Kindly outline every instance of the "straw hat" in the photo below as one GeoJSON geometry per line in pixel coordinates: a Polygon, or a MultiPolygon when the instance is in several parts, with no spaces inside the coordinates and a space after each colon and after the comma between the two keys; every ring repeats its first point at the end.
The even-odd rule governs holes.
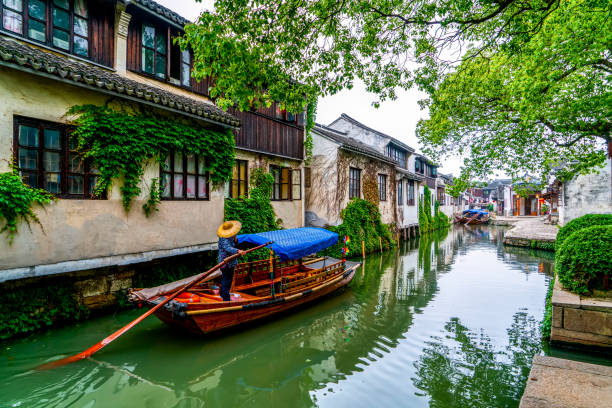
{"type": "Polygon", "coordinates": [[[239,221],[226,221],[217,229],[217,235],[222,238],[229,238],[237,235],[240,230],[242,225],[239,221]]]}

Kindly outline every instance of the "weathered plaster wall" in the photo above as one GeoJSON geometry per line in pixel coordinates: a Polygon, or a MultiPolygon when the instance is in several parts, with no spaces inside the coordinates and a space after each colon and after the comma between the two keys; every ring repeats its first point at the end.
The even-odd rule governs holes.
{"type": "Polygon", "coordinates": [[[310,164],[311,174],[311,182],[310,187],[306,188],[306,224],[321,227],[328,225],[337,225],[341,222],[339,205],[341,190],[337,187],[338,181],[338,164],[337,162],[339,145],[313,131],[313,150],[310,164]]]}
{"type": "Polygon", "coordinates": [[[381,153],[386,154],[385,149],[390,140],[389,138],[383,137],[373,132],[368,131],[342,118],[340,118],[328,127],[348,134],[347,136],[360,141],[377,150],[381,153]]]}
{"type": "Polygon", "coordinates": [[[397,224],[399,228],[404,228],[413,225],[418,224],[418,206],[417,181],[415,181],[415,196],[414,205],[408,205],[407,202],[408,196],[408,192],[407,179],[402,177],[401,181],[403,184],[403,196],[402,203],[398,203],[397,208],[397,224]]]}
{"type": "MultiPolygon", "coordinates": [[[[189,252],[211,248],[216,242],[216,228],[223,221],[224,198],[224,188],[212,189],[209,201],[162,201],[157,212],[149,218],[144,217],[142,205],[148,197],[148,187],[152,178],[159,177],[159,166],[155,163],[149,163],[145,169],[141,196],[133,204],[130,213],[126,214],[120,202],[121,196],[117,185],[113,186],[106,200],[73,200],[61,199],[44,208],[36,210],[45,231],[35,224],[29,230],[25,224],[19,225],[19,231],[11,247],[4,235],[0,236],[0,270],[62,263],[57,270],[68,271],[83,268],[81,260],[89,260],[86,264],[96,268],[99,264],[107,266],[120,261],[126,263],[132,262],[127,258],[133,255],[135,259],[154,259],[157,253],[169,256],[178,248],[185,248],[189,252]],[[90,260],[105,258],[97,263],[90,260]]],[[[101,104],[108,100],[106,96],[74,86],[60,83],[17,71],[4,69],[0,78],[0,171],[7,171],[12,157],[13,129],[13,116],[18,115],[60,123],[67,122],[64,113],[73,105],[89,103],[101,104]]],[[[285,228],[303,226],[303,200],[273,203],[278,218],[282,218],[285,228]]],[[[297,161],[288,161],[239,151],[236,156],[249,160],[250,166],[276,164],[298,168],[302,165],[297,161]]]]}
{"type": "Polygon", "coordinates": [[[612,164],[610,160],[600,169],[598,174],[594,173],[586,175],[580,175],[562,185],[559,212],[559,221],[562,226],[572,220],[586,214],[593,213],[612,213],[611,168],[612,164]]]}

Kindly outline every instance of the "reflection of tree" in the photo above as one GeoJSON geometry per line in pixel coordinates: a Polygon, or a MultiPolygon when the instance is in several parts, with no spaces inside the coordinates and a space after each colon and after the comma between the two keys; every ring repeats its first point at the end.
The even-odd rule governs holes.
{"type": "Polygon", "coordinates": [[[437,336],[428,341],[419,360],[415,362],[416,376],[413,380],[415,387],[431,397],[430,407],[499,407],[516,406],[521,395],[529,373],[530,362],[535,354],[539,352],[541,346],[538,325],[534,317],[518,311],[513,317],[513,323],[507,331],[509,343],[505,350],[496,350],[491,340],[484,332],[473,333],[456,318],[452,318],[445,326],[446,335],[442,338],[437,336]]]}

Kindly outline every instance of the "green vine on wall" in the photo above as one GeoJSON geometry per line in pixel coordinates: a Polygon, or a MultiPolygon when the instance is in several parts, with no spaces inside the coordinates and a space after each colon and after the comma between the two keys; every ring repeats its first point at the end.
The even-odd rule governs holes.
{"type": "Polygon", "coordinates": [[[163,184],[159,183],[159,178],[152,178],[149,190],[149,197],[147,201],[143,205],[143,210],[146,216],[146,217],[150,217],[153,213],[158,211],[158,205],[161,201],[162,194],[163,190],[163,184]]]}
{"type": "Polygon", "coordinates": [[[222,131],[208,129],[193,121],[187,120],[181,121],[157,114],[132,112],[115,110],[107,105],[102,106],[90,105],[82,105],[70,107],[68,115],[79,115],[74,121],[76,128],[73,134],[77,138],[79,150],[96,165],[100,173],[95,195],[101,195],[110,188],[113,180],[121,180],[122,184],[120,188],[124,208],[128,212],[133,199],[141,193],[140,182],[144,172],[144,166],[148,160],[155,159],[161,163],[168,154],[173,151],[198,155],[204,159],[206,170],[210,172],[210,180],[215,184],[222,183],[231,177],[234,158],[234,136],[229,128],[222,131]]]}
{"type": "Polygon", "coordinates": [[[41,189],[32,188],[23,183],[17,171],[13,168],[10,172],[0,173],[0,221],[4,220],[5,224],[0,230],[0,233],[7,232],[10,245],[12,244],[14,237],[18,230],[17,226],[19,221],[23,220],[30,226],[32,221],[42,226],[37,216],[33,211],[33,205],[36,204],[43,206],[53,201],[54,199],[53,195],[41,189]]]}
{"type": "Polygon", "coordinates": [[[426,233],[448,227],[450,224],[449,218],[439,209],[440,205],[437,199],[434,204],[434,215],[431,214],[431,192],[428,186],[424,186],[424,194],[423,205],[419,200],[419,226],[421,233],[426,233]]]}
{"type": "Polygon", "coordinates": [[[314,127],[316,119],[317,103],[317,99],[313,98],[307,105],[307,111],[305,131],[305,138],[304,142],[305,154],[305,164],[309,166],[312,155],[313,141],[311,131],[314,127]]]}

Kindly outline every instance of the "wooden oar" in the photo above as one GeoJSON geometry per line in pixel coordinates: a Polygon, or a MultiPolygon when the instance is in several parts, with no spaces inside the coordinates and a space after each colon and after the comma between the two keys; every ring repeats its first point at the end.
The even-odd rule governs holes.
{"type": "MultiPolygon", "coordinates": [[[[149,316],[179,295],[188,289],[204,280],[211,274],[222,267],[229,262],[239,257],[239,253],[226,258],[223,261],[207,271],[195,277],[192,282],[187,284],[178,290],[161,302],[128,324],[107,337],[91,347],[77,354],[58,360],[43,364],[36,369],[41,370],[59,367],[89,357],[122,335],[149,316]]],[[[245,254],[262,248],[272,243],[268,243],[252,248],[243,252],[245,254]]]]}

